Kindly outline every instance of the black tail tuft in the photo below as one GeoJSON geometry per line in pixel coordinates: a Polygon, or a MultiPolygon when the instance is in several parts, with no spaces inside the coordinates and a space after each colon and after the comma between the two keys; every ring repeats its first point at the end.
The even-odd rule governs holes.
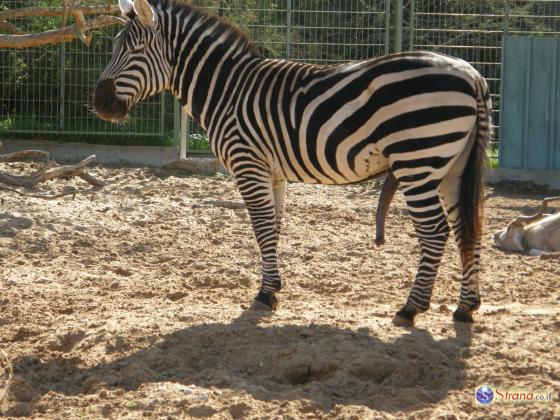
{"type": "Polygon", "coordinates": [[[461,236],[461,253],[463,260],[467,259],[475,248],[481,235],[483,222],[483,191],[487,162],[487,149],[490,137],[491,123],[491,105],[489,92],[485,80],[481,76],[478,81],[477,127],[476,138],[462,176],[459,200],[460,214],[462,223],[461,236]]]}

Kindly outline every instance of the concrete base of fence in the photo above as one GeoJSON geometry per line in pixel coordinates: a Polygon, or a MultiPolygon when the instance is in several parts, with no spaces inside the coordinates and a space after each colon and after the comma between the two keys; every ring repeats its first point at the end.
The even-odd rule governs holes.
{"type": "Polygon", "coordinates": [[[216,158],[198,157],[187,157],[186,159],[176,160],[164,163],[161,167],[162,169],[173,170],[179,170],[184,172],[187,174],[214,175],[221,170],[221,166],[216,158]]]}
{"type": "Polygon", "coordinates": [[[551,189],[560,189],[560,171],[534,171],[522,169],[512,169],[498,168],[489,170],[487,178],[488,183],[493,184],[503,181],[531,181],[538,185],[546,186],[551,189]]]}
{"type": "MultiPolygon", "coordinates": [[[[162,167],[172,169],[183,170],[187,172],[211,175],[222,169],[214,158],[204,157],[193,157],[183,161],[178,161],[179,152],[177,147],[137,146],[118,146],[75,143],[60,143],[45,141],[1,140],[0,154],[10,153],[24,150],[35,149],[47,151],[51,154],[51,158],[61,162],[68,161],[77,162],[95,153],[97,162],[103,164],[114,164],[139,166],[162,167]]],[[[552,189],[560,189],[560,171],[533,171],[517,169],[507,169],[500,168],[489,170],[487,181],[492,184],[502,181],[531,181],[539,185],[547,186],[552,189]]]]}
{"type": "Polygon", "coordinates": [[[111,164],[158,167],[164,163],[178,158],[179,154],[178,147],[173,146],[169,147],[147,146],[120,146],[74,143],[60,143],[47,141],[21,140],[0,140],[1,145],[0,150],[0,154],[10,153],[30,149],[43,150],[49,152],[52,159],[60,162],[79,161],[91,155],[96,155],[96,162],[103,164],[111,164]]]}

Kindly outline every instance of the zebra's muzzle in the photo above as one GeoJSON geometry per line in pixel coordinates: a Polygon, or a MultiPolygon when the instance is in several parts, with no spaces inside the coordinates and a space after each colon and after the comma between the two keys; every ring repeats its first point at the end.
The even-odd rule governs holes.
{"type": "Polygon", "coordinates": [[[116,97],[116,91],[115,84],[113,79],[105,79],[98,82],[95,92],[94,99],[94,108],[100,118],[107,121],[116,122],[123,120],[127,116],[128,110],[126,102],[116,97]]]}

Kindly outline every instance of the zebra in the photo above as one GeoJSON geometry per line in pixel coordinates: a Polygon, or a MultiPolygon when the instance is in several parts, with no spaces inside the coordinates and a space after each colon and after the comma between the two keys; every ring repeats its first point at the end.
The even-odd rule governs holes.
{"type": "Polygon", "coordinates": [[[94,106],[100,118],[114,122],[123,120],[133,105],[164,90],[170,90],[188,113],[208,134],[212,151],[233,177],[247,208],[262,259],[262,282],[251,308],[272,311],[277,308],[277,293],[282,286],[278,265],[277,245],[283,216],[283,204],[287,182],[319,184],[350,184],[365,181],[387,171],[395,177],[402,191],[419,241],[421,254],[418,271],[406,302],[393,318],[396,325],[413,325],[416,315],[429,309],[433,286],[448,237],[452,229],[460,250],[462,276],[458,305],[452,316],[458,322],[473,322],[473,313],[480,305],[479,279],[483,204],[483,178],[491,125],[491,102],[487,83],[477,70],[463,60],[431,52],[406,52],[350,63],[323,66],[263,57],[248,37],[224,19],[193,6],[172,0],[119,0],[124,28],[115,38],[112,56],[95,89],[94,106]]]}

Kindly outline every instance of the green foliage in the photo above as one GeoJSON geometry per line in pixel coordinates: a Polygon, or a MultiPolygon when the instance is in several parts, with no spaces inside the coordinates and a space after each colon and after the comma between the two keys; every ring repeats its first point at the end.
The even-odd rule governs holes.
{"type": "Polygon", "coordinates": [[[202,151],[210,151],[209,139],[206,135],[198,133],[195,133],[190,136],[189,143],[189,150],[202,151]]]}
{"type": "MultiPolygon", "coordinates": [[[[95,144],[133,145],[156,146],[171,146],[174,142],[172,133],[161,135],[142,135],[141,133],[147,131],[144,127],[141,119],[130,119],[116,127],[123,132],[115,134],[115,128],[108,123],[100,121],[98,118],[88,119],[70,118],[65,123],[65,133],[58,133],[60,120],[56,117],[47,118],[43,116],[32,115],[30,116],[10,116],[0,119],[0,138],[29,138],[35,133],[41,133],[41,138],[48,140],[55,140],[63,143],[80,141],[95,144]],[[100,132],[99,125],[107,125],[106,134],[100,132]],[[136,135],[127,133],[138,133],[136,135]]],[[[205,141],[199,140],[198,144],[203,145],[205,141]]],[[[207,140],[205,150],[208,150],[207,140]]]]}
{"type": "Polygon", "coordinates": [[[498,168],[499,164],[498,150],[498,146],[495,142],[494,145],[493,143],[488,151],[488,157],[487,164],[488,168],[494,169],[498,168]]]}

